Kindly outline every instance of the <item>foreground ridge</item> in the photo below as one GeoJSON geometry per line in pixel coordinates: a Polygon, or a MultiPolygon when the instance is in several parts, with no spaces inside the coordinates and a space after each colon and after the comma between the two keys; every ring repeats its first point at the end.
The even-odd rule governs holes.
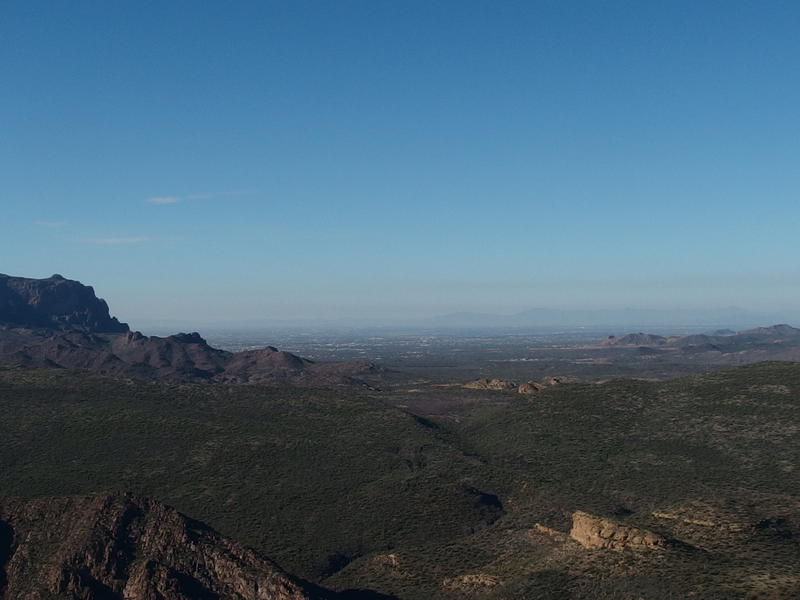
{"type": "Polygon", "coordinates": [[[220,535],[201,523],[188,518],[172,508],[152,500],[127,494],[114,495],[52,498],[24,501],[12,500],[0,509],[0,573],[5,582],[4,599],[25,598],[32,600],[58,598],[149,600],[185,600],[199,598],[238,598],[242,600],[323,600],[336,595],[291,577],[270,560],[220,535]]]}

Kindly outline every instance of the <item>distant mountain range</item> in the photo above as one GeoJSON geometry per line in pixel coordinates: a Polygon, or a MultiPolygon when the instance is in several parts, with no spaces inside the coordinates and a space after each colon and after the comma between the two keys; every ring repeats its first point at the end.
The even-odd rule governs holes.
{"type": "Polygon", "coordinates": [[[757,326],[764,323],[784,322],[800,318],[800,312],[780,313],[757,312],[735,307],[717,309],[693,310],[688,309],[672,310],[625,308],[621,309],[576,310],[566,309],[538,308],[508,315],[466,312],[451,313],[432,318],[427,322],[432,326],[457,328],[520,327],[599,327],[603,326],[616,327],[728,327],[737,329],[757,326]]]}
{"type": "Polygon", "coordinates": [[[654,334],[640,332],[628,334],[622,337],[610,336],[605,340],[604,345],[609,346],[641,346],[645,347],[660,346],[673,346],[679,348],[694,348],[699,347],[710,350],[729,351],[736,351],[761,345],[776,348],[783,344],[794,347],[800,344],[800,330],[784,323],[767,327],[758,327],[738,332],[727,330],[721,330],[707,333],[687,335],[677,335],[666,337],[654,334]]]}
{"type": "Polygon", "coordinates": [[[96,373],[122,375],[143,379],[189,382],[249,383],[313,386],[368,385],[364,378],[373,377],[383,370],[375,364],[361,361],[318,363],[272,347],[233,353],[211,347],[198,333],[181,333],[164,337],[142,335],[110,315],[107,302],[96,297],[92,288],[57,274],[43,280],[0,275],[0,366],[50,366],[88,370],[96,373]]]}

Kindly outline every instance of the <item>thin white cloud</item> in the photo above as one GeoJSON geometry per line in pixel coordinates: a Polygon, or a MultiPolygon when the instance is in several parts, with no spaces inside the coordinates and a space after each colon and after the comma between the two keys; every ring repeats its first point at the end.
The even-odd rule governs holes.
{"type": "Polygon", "coordinates": [[[132,244],[150,241],[151,238],[144,236],[132,236],[128,237],[106,237],[82,238],[80,241],[84,243],[107,245],[132,244]]]}
{"type": "Polygon", "coordinates": [[[229,191],[210,193],[206,193],[190,194],[182,196],[162,196],[152,197],[145,200],[148,204],[159,205],[175,204],[187,200],[204,200],[228,197],[247,195],[253,193],[251,190],[233,190],[229,191]]]}
{"type": "Polygon", "coordinates": [[[48,228],[59,228],[65,226],[67,223],[63,221],[34,221],[34,225],[41,227],[48,228]]]}

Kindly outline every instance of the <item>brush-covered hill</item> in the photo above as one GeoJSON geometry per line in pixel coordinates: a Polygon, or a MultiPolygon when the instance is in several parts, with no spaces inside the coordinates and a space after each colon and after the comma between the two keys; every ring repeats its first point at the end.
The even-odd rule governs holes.
{"type": "Polygon", "coordinates": [[[368,588],[399,599],[558,599],[795,598],[800,592],[800,438],[800,364],[765,363],[668,381],[616,380],[599,385],[563,383],[528,397],[512,392],[441,388],[439,400],[427,412],[425,398],[402,393],[239,386],[144,383],[56,370],[0,370],[0,440],[0,496],[35,497],[126,489],[161,500],[270,557],[291,572],[333,589],[368,588]]]}
{"type": "Polygon", "coordinates": [[[271,347],[234,353],[213,348],[197,333],[181,333],[165,337],[147,336],[129,330],[127,325],[110,316],[107,302],[96,297],[93,288],[57,275],[42,280],[0,275],[0,365],[58,367],[87,370],[99,374],[123,375],[140,379],[183,382],[244,383],[311,386],[359,386],[377,382],[384,369],[372,363],[361,361],[317,363],[271,347]]]}
{"type": "Polygon", "coordinates": [[[429,539],[449,539],[492,523],[502,512],[484,478],[480,461],[440,440],[440,432],[432,423],[353,390],[313,390],[259,386],[214,386],[194,384],[164,384],[115,379],[62,370],[0,370],[0,439],[4,440],[0,458],[0,496],[34,497],[128,490],[163,501],[273,558],[293,573],[319,581],[360,556],[400,545],[417,545],[429,539]]]}

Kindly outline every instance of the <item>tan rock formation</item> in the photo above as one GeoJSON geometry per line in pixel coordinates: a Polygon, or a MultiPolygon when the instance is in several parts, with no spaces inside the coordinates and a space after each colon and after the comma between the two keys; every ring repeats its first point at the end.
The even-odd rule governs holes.
{"type": "Polygon", "coordinates": [[[547,386],[540,383],[533,381],[529,381],[522,384],[518,387],[518,392],[522,394],[532,394],[542,390],[547,386]]]}
{"type": "Polygon", "coordinates": [[[500,379],[481,378],[463,385],[465,388],[474,389],[499,390],[508,390],[517,388],[517,384],[513,382],[500,379]]]}
{"type": "Polygon", "coordinates": [[[582,511],[576,511],[573,515],[573,524],[569,535],[587,549],[613,549],[654,550],[666,548],[667,540],[658,534],[642,529],[627,526],[611,520],[595,516],[582,511]]]}
{"type": "Polygon", "coordinates": [[[537,534],[545,535],[557,541],[563,541],[566,539],[566,535],[562,532],[549,527],[537,522],[534,525],[532,529],[532,533],[537,534]]]}
{"type": "Polygon", "coordinates": [[[471,594],[501,585],[502,581],[498,576],[484,573],[472,573],[450,578],[445,578],[442,582],[443,587],[471,594]]]}

